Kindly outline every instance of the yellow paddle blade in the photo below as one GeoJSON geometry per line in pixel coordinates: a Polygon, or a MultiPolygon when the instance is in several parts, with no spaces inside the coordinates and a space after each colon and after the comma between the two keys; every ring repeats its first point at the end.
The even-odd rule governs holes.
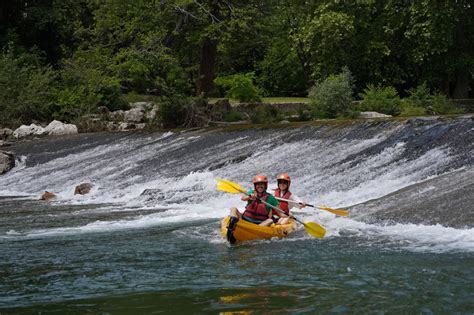
{"type": "Polygon", "coordinates": [[[222,191],[230,193],[238,194],[241,192],[237,190],[229,185],[228,185],[225,183],[219,182],[217,185],[217,189],[222,191]]]}
{"type": "Polygon", "coordinates": [[[325,210],[332,213],[342,216],[347,216],[349,213],[346,211],[338,209],[333,209],[328,207],[324,207],[320,206],[322,207],[317,207],[318,209],[325,210]]]}
{"type": "MultiPolygon", "coordinates": [[[[217,178],[215,178],[218,183],[218,190],[220,184],[223,189],[220,190],[226,189],[234,191],[238,191],[237,192],[233,192],[231,193],[236,193],[238,192],[247,194],[246,193],[248,192],[238,184],[233,182],[217,178]]],[[[232,191],[227,191],[230,192],[232,191]]]]}
{"type": "Polygon", "coordinates": [[[320,225],[314,222],[301,222],[304,226],[307,233],[308,233],[314,237],[318,238],[322,238],[325,236],[326,232],[326,230],[320,225]]]}

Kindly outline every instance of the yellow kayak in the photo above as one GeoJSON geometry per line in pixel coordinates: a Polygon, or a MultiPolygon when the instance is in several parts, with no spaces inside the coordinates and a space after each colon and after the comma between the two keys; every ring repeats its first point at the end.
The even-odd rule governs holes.
{"type": "MultiPolygon", "coordinates": [[[[296,221],[292,220],[287,224],[281,225],[277,225],[273,224],[268,227],[257,225],[241,219],[236,224],[233,234],[234,237],[238,242],[259,239],[269,239],[275,237],[281,238],[286,237],[297,228],[296,221]]],[[[221,221],[221,233],[225,239],[226,238],[227,232],[227,227],[230,219],[229,215],[221,221]]]]}

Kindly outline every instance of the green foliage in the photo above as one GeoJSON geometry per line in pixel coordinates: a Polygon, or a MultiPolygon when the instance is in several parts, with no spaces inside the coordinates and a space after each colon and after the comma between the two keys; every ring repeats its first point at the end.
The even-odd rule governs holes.
{"type": "Polygon", "coordinates": [[[254,73],[248,73],[244,74],[239,74],[227,76],[219,77],[214,80],[215,84],[222,87],[227,90],[226,93],[226,97],[234,99],[237,99],[241,102],[250,102],[254,101],[257,102],[261,101],[260,91],[253,83],[254,73]]]}
{"type": "Polygon", "coordinates": [[[126,109],[127,105],[121,98],[121,94],[119,81],[115,77],[110,74],[106,67],[107,62],[106,55],[99,50],[91,51],[78,53],[75,57],[66,61],[63,69],[60,73],[61,82],[61,86],[54,90],[55,101],[54,104],[54,118],[69,121],[76,119],[85,114],[93,113],[100,106],[104,106],[111,110],[126,109]]]}
{"type": "Polygon", "coordinates": [[[187,115],[191,105],[190,99],[185,98],[177,96],[173,96],[169,97],[164,97],[160,104],[159,117],[162,123],[163,128],[176,128],[182,126],[185,122],[187,115]]]}
{"type": "Polygon", "coordinates": [[[418,107],[424,109],[426,114],[453,114],[462,113],[463,110],[454,107],[449,101],[445,95],[438,93],[432,95],[427,87],[426,82],[414,88],[408,90],[409,97],[404,100],[413,107],[418,107]]]}
{"type": "Polygon", "coordinates": [[[254,110],[250,116],[251,122],[256,124],[269,123],[274,123],[282,120],[282,117],[276,108],[270,105],[258,105],[254,110]]]}
{"type": "Polygon", "coordinates": [[[224,116],[224,121],[229,122],[234,122],[243,120],[243,116],[240,112],[232,110],[224,116]]]}
{"type": "Polygon", "coordinates": [[[427,114],[427,110],[426,109],[422,107],[418,107],[413,105],[405,99],[403,99],[401,105],[401,111],[400,116],[423,116],[427,114]]]}
{"type": "Polygon", "coordinates": [[[438,93],[433,95],[432,96],[432,109],[435,114],[445,115],[450,114],[459,114],[464,113],[464,110],[453,106],[444,94],[438,93]]]}
{"type": "Polygon", "coordinates": [[[360,106],[360,111],[374,111],[390,115],[396,116],[401,113],[401,101],[395,88],[391,87],[384,87],[369,85],[360,96],[362,99],[360,106]]]}
{"type": "Polygon", "coordinates": [[[322,82],[316,85],[311,89],[309,97],[312,99],[313,113],[314,116],[320,118],[334,118],[341,116],[349,115],[351,111],[351,106],[353,99],[353,79],[350,71],[346,68],[344,68],[341,74],[335,75],[331,75],[322,82]]]}
{"type": "Polygon", "coordinates": [[[52,99],[51,88],[55,83],[56,74],[50,67],[43,67],[39,64],[39,60],[36,55],[23,54],[19,56],[15,56],[10,50],[0,54],[0,125],[14,127],[21,123],[28,124],[34,120],[45,122],[51,114],[51,108],[50,104],[52,99]]]}
{"type": "Polygon", "coordinates": [[[428,88],[426,84],[426,82],[425,82],[420,85],[419,84],[416,88],[412,88],[407,91],[409,95],[409,96],[406,100],[413,106],[425,108],[425,109],[430,110],[430,108],[432,104],[432,97],[428,88]]]}
{"type": "Polygon", "coordinates": [[[259,64],[260,74],[258,78],[258,82],[263,88],[266,95],[277,96],[299,96],[307,94],[307,88],[304,73],[295,51],[291,49],[288,41],[283,41],[283,40],[273,44],[267,52],[264,58],[259,64]]]}

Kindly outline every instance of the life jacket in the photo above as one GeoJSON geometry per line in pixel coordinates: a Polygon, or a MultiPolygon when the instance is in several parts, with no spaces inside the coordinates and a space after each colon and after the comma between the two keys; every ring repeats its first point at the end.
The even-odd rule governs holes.
{"type": "MultiPolygon", "coordinates": [[[[280,198],[286,199],[290,199],[291,195],[291,193],[288,189],[286,192],[283,196],[281,196],[281,192],[279,188],[278,187],[275,191],[274,196],[280,198]]],[[[287,214],[289,214],[289,207],[288,202],[282,201],[279,200],[279,205],[277,206],[287,214]]],[[[275,211],[273,211],[272,215],[274,215],[278,216],[277,212],[275,211]]]]}
{"type": "MultiPolygon", "coordinates": [[[[251,202],[247,205],[243,214],[243,216],[247,217],[254,220],[263,221],[269,218],[268,213],[270,212],[268,211],[267,211],[266,207],[260,200],[256,199],[251,202]]],[[[265,192],[261,198],[260,196],[260,199],[266,202],[268,198],[271,195],[266,192],[265,192]]],[[[255,191],[254,195],[257,196],[255,191]]]]}

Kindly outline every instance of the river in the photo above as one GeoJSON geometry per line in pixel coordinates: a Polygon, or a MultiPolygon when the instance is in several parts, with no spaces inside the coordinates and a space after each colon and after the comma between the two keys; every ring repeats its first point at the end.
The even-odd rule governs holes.
{"type": "Polygon", "coordinates": [[[474,312],[474,166],[473,119],[343,122],[246,129],[208,129],[178,132],[82,134],[17,143],[10,148],[18,157],[15,169],[0,177],[0,314],[169,313],[300,313],[304,314],[325,313],[343,314],[356,313],[449,313],[470,314],[474,312]],[[219,235],[219,222],[233,205],[243,208],[239,196],[216,190],[216,177],[228,179],[250,189],[253,175],[263,173],[273,180],[280,172],[288,172],[293,178],[291,190],[306,202],[351,210],[349,217],[337,217],[330,213],[309,208],[294,211],[301,220],[318,222],[327,229],[324,239],[315,239],[301,227],[287,238],[248,242],[231,246],[219,235]],[[74,186],[85,182],[93,183],[92,192],[86,195],[74,195],[74,186]],[[50,203],[38,200],[46,189],[59,197],[50,203]]]}

